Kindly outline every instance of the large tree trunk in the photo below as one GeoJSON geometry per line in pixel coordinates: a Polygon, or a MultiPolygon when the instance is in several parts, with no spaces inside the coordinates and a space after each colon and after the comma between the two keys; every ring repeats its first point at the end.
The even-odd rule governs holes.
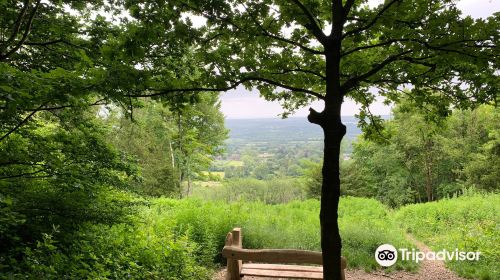
{"type": "Polygon", "coordinates": [[[339,104],[335,103],[333,107],[338,107],[334,114],[329,106],[325,104],[325,110],[321,113],[317,113],[312,109],[308,119],[312,122],[320,125],[324,132],[324,157],[322,173],[323,177],[321,193],[321,208],[320,213],[321,235],[321,244],[323,255],[323,279],[328,280],[341,280],[341,250],[342,246],[338,223],[338,208],[340,196],[340,148],[342,139],[346,132],[346,127],[341,123],[340,114],[341,99],[339,104]]]}
{"type": "Polygon", "coordinates": [[[336,279],[341,280],[341,250],[342,246],[338,223],[338,208],[340,193],[339,161],[341,141],[346,132],[346,128],[342,123],[338,122],[336,127],[328,128],[323,128],[325,137],[324,142],[324,159],[322,173],[323,177],[321,197],[320,224],[321,222],[321,244],[323,253],[324,273],[324,279],[331,280],[336,279]]]}
{"type": "Polygon", "coordinates": [[[325,108],[320,114],[311,108],[308,118],[310,122],[320,125],[324,132],[324,156],[322,173],[323,177],[321,193],[321,208],[320,213],[321,235],[321,244],[323,256],[323,280],[338,280],[342,279],[341,258],[341,250],[342,246],[338,223],[338,207],[340,196],[340,148],[342,139],[346,132],[346,128],[341,121],[341,108],[343,101],[344,92],[342,90],[340,80],[340,59],[341,41],[340,37],[342,33],[341,23],[337,22],[333,35],[333,40],[330,45],[325,46],[326,72],[326,92],[324,100],[325,108]]]}

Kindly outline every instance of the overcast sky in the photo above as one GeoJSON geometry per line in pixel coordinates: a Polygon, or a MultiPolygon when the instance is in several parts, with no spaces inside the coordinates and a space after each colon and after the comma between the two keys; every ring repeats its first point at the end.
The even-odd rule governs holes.
{"type": "MultiPolygon", "coordinates": [[[[257,92],[250,92],[241,87],[223,94],[221,95],[222,110],[227,118],[277,118],[279,114],[283,112],[282,108],[278,102],[270,102],[260,98],[257,92]]],[[[485,18],[494,13],[500,11],[500,0],[461,0],[456,4],[465,14],[477,18],[481,17],[485,18]]],[[[359,106],[350,100],[346,100],[343,105],[342,115],[350,116],[359,113],[359,106]]],[[[370,107],[372,113],[386,115],[390,114],[390,107],[386,106],[382,104],[382,98],[370,107]]],[[[309,107],[298,110],[293,116],[298,117],[303,117],[307,116],[309,107]]],[[[319,101],[312,104],[312,107],[320,111],[324,105],[319,101]]],[[[374,2],[384,2],[382,1],[371,1],[374,2]]]]}

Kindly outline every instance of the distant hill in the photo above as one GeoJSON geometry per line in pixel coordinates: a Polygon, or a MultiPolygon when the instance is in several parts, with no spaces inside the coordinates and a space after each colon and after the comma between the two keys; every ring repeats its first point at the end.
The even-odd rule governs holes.
{"type": "MultiPolygon", "coordinates": [[[[318,140],[322,141],[323,135],[321,128],[317,125],[309,123],[306,118],[296,117],[297,118],[277,119],[266,118],[260,119],[226,119],[226,127],[230,129],[230,142],[239,140],[243,140],[251,142],[256,141],[283,141],[281,142],[297,141],[318,140]]],[[[357,126],[357,119],[352,116],[343,116],[343,122],[347,127],[347,133],[346,138],[353,140],[362,132],[357,126]]]]}
{"type": "MultiPolygon", "coordinates": [[[[309,123],[305,117],[294,117],[296,118],[278,119],[265,118],[261,119],[226,119],[226,127],[230,129],[229,138],[227,142],[228,148],[228,154],[239,153],[243,149],[251,147],[256,148],[261,151],[277,147],[302,145],[315,146],[322,146],[323,138],[323,133],[321,128],[317,125],[309,123]]],[[[343,116],[343,122],[347,127],[347,133],[345,138],[349,144],[362,132],[357,126],[357,119],[352,116],[343,116]]],[[[346,154],[350,154],[350,148],[347,148],[346,154]]]]}

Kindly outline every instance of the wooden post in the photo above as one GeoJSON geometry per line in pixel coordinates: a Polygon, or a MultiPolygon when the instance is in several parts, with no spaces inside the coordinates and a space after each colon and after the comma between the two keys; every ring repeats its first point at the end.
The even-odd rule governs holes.
{"type": "Polygon", "coordinates": [[[343,257],[341,257],[341,274],[342,280],[345,280],[345,270],[347,266],[347,260],[343,257]]]}
{"type": "MultiPolygon", "coordinates": [[[[227,269],[226,280],[241,280],[240,272],[241,272],[242,261],[229,258],[227,258],[227,269]]],[[[232,232],[228,233],[226,238],[225,245],[228,246],[241,248],[242,247],[241,236],[241,229],[239,228],[235,228],[232,232]]]]}
{"type": "MultiPolygon", "coordinates": [[[[242,238],[241,228],[234,228],[232,232],[233,240],[233,244],[232,246],[242,249],[242,238]]],[[[241,272],[242,266],[242,260],[239,260],[238,263],[238,271],[241,272]]]]}

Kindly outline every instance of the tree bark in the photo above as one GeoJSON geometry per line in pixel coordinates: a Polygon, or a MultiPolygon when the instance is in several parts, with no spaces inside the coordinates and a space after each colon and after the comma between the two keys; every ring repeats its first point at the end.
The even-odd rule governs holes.
{"type": "Polygon", "coordinates": [[[323,255],[324,277],[325,280],[341,280],[341,250],[342,246],[338,223],[338,208],[340,196],[340,161],[339,163],[341,141],[346,132],[346,127],[339,121],[332,127],[323,127],[324,133],[324,157],[322,173],[323,177],[321,196],[320,222],[321,226],[321,243],[323,255]]]}
{"type": "Polygon", "coordinates": [[[321,126],[324,133],[324,153],[322,173],[321,204],[320,216],[321,234],[321,244],[323,255],[323,280],[338,280],[342,279],[341,258],[341,250],[342,246],[338,223],[338,208],[340,196],[340,152],[341,142],[346,132],[346,126],[341,123],[341,107],[343,99],[343,95],[338,88],[334,86],[335,80],[327,81],[327,96],[330,98],[325,98],[325,108],[320,114],[311,108],[308,118],[310,122],[321,126]]]}
{"type": "MultiPolygon", "coordinates": [[[[324,133],[324,153],[322,173],[321,204],[320,214],[321,236],[321,242],[323,261],[323,280],[342,280],[341,255],[342,246],[338,223],[338,208],[340,196],[340,150],[341,142],[346,132],[346,126],[341,123],[341,109],[343,101],[344,92],[342,91],[340,79],[340,60],[342,25],[342,21],[333,23],[335,27],[333,30],[331,39],[325,47],[326,77],[326,93],[324,99],[325,108],[320,114],[311,108],[308,118],[310,122],[320,125],[324,133]]],[[[341,2],[338,3],[341,7],[341,2]]],[[[341,16],[337,15],[334,18],[341,16]]]]}

